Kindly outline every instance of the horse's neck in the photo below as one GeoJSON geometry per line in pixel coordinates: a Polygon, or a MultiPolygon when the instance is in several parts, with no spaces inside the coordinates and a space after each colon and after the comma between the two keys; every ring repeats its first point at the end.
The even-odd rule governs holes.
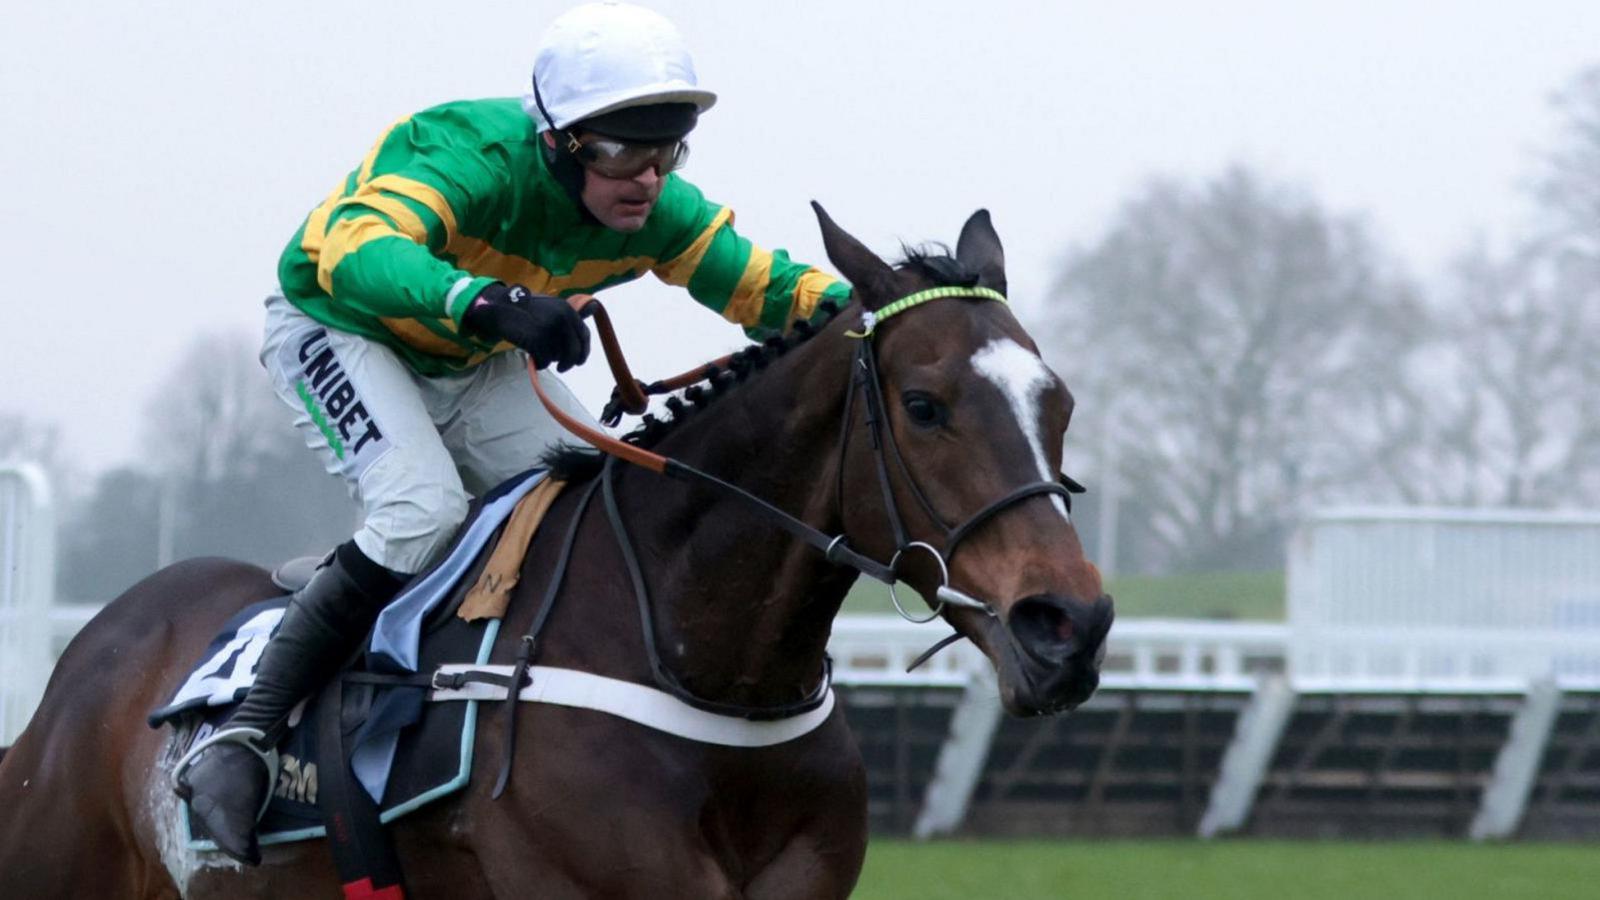
{"type": "MultiPolygon", "coordinates": [[[[646,488],[648,476],[636,473],[627,481],[629,526],[636,530],[656,612],[658,645],[664,661],[691,690],[712,700],[761,705],[798,700],[816,685],[831,623],[856,573],[825,564],[819,552],[793,539],[749,506],[698,487],[662,489],[659,483],[646,488]]],[[[850,346],[834,329],[789,352],[727,397],[698,412],[657,449],[732,483],[823,530],[834,534],[839,526],[834,493],[839,422],[849,377],[850,346]]]]}

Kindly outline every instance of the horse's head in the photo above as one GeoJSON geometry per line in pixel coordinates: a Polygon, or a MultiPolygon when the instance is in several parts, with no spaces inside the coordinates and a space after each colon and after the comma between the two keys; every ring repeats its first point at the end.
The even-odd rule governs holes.
{"type": "MultiPolygon", "coordinates": [[[[817,210],[829,259],[851,283],[862,310],[848,309],[841,317],[858,330],[866,312],[881,318],[865,340],[873,345],[857,367],[867,380],[865,393],[881,397],[883,425],[876,439],[851,439],[841,466],[841,504],[846,530],[863,550],[885,559],[900,551],[899,574],[933,604],[948,566],[948,585],[989,608],[946,605],[943,616],[989,655],[999,675],[1002,701],[1013,714],[1033,715],[1070,709],[1085,700],[1096,688],[1113,610],[1097,570],[1086,558],[1069,514],[1068,495],[1056,486],[1073,399],[1063,381],[1043,363],[1036,346],[1005,303],[979,296],[941,298],[898,311],[889,305],[938,285],[1005,291],[1003,250],[986,211],[975,213],[963,227],[954,256],[915,253],[893,268],[836,225],[819,206],[817,210]],[[918,540],[937,550],[906,549],[918,540]]],[[[851,428],[870,428],[871,411],[854,413],[851,428]]]]}

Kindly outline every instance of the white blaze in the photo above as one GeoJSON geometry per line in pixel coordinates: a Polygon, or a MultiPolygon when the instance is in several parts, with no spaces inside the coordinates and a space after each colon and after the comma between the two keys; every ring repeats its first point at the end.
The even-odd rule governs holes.
{"type": "MultiPolygon", "coordinates": [[[[1033,453],[1040,479],[1047,482],[1056,480],[1045,455],[1040,427],[1041,420],[1039,398],[1043,391],[1052,384],[1054,378],[1041,359],[1011,339],[994,339],[973,355],[972,364],[978,374],[992,382],[1007,399],[1019,427],[1033,453]]],[[[1052,495],[1050,500],[1064,517],[1069,516],[1061,496],[1052,495]]]]}

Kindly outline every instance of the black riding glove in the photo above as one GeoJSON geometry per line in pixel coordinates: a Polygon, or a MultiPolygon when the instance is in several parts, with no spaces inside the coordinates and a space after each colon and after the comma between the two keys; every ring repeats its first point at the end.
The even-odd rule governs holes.
{"type": "Polygon", "coordinates": [[[590,330],[566,301],[558,297],[533,293],[521,286],[496,282],[482,290],[463,316],[463,324],[469,333],[490,339],[506,341],[528,352],[540,369],[554,363],[560,373],[587,360],[590,349],[590,330]]]}

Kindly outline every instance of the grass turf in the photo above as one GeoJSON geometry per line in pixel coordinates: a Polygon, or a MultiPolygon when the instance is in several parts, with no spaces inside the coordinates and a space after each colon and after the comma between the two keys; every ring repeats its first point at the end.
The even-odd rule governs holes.
{"type": "Polygon", "coordinates": [[[1493,900],[1589,900],[1600,897],[1600,847],[1583,844],[1537,844],[1476,845],[1463,842],[1101,841],[934,842],[925,844],[880,839],[873,841],[854,898],[865,900],[1198,900],[1493,900]]]}

